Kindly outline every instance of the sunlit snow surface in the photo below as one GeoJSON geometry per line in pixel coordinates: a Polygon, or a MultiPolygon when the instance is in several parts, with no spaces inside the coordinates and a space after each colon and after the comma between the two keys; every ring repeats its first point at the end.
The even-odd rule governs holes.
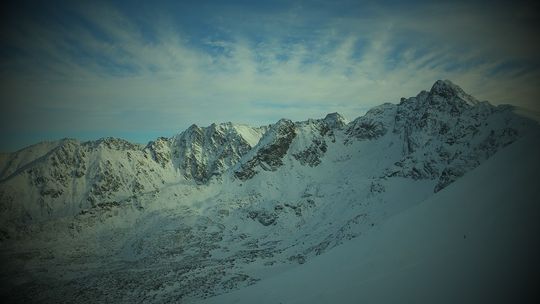
{"type": "Polygon", "coordinates": [[[270,126],[253,127],[224,123],[202,128],[194,125],[172,138],[160,138],[144,147],[113,138],[83,143],[73,140],[39,144],[0,158],[0,250],[2,265],[0,293],[11,302],[57,303],[134,302],[288,303],[371,302],[482,302],[486,299],[505,299],[528,282],[525,266],[534,266],[533,254],[537,256],[536,227],[538,193],[535,176],[538,171],[538,124],[514,114],[512,108],[479,102],[448,81],[438,81],[431,90],[394,104],[383,104],[349,123],[335,112],[322,119],[294,122],[284,119],[270,126]]]}
{"type": "Polygon", "coordinates": [[[303,266],[286,270],[278,274],[268,276],[256,285],[203,301],[200,303],[518,303],[532,303],[539,267],[540,241],[536,233],[540,230],[540,190],[538,186],[538,174],[540,170],[540,133],[534,133],[505,149],[449,187],[401,213],[387,219],[360,237],[311,260],[303,266]]]}

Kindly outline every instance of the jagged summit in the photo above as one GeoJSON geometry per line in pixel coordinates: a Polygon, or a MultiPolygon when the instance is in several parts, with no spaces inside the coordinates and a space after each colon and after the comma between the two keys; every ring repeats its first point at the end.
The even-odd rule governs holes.
{"type": "Polygon", "coordinates": [[[456,100],[465,102],[467,104],[472,106],[478,104],[479,102],[477,99],[466,93],[465,93],[463,89],[449,80],[437,80],[433,85],[430,91],[430,95],[434,98],[436,96],[442,97],[447,101],[451,101],[455,102],[456,100]]]}
{"type": "Polygon", "coordinates": [[[430,92],[434,93],[443,92],[453,91],[454,92],[463,92],[462,88],[455,84],[449,80],[437,80],[432,86],[430,90],[430,92]]]}
{"type": "Polygon", "coordinates": [[[122,139],[109,137],[87,142],[68,139],[32,146],[2,157],[0,164],[0,196],[10,201],[19,200],[34,201],[39,197],[39,205],[47,211],[36,210],[29,213],[37,217],[46,217],[59,207],[70,210],[78,210],[94,206],[97,201],[121,201],[139,193],[158,190],[164,185],[177,182],[207,184],[212,180],[223,176],[246,181],[257,176],[268,176],[265,172],[276,172],[297,166],[316,168],[327,161],[334,153],[349,155],[348,149],[353,149],[359,143],[370,145],[388,141],[393,148],[385,152],[394,153],[392,165],[384,168],[379,175],[434,179],[438,181],[438,191],[502,147],[514,141],[525,128],[522,121],[507,108],[481,103],[448,80],[437,80],[429,90],[395,104],[388,103],[372,108],[364,115],[349,123],[340,113],[331,113],[322,119],[312,119],[299,123],[283,118],[270,126],[254,127],[229,122],[200,127],[195,124],[171,138],[160,137],[144,146],[131,143],[122,139]],[[13,191],[14,184],[32,184],[29,191],[13,191]]]}
{"type": "Polygon", "coordinates": [[[458,86],[447,80],[437,80],[429,91],[422,91],[414,97],[406,98],[402,98],[398,106],[398,114],[405,113],[409,116],[415,116],[425,122],[428,117],[432,120],[437,116],[436,120],[442,121],[451,119],[447,116],[458,117],[467,112],[474,111],[487,114],[496,108],[487,102],[479,102],[477,99],[466,93],[458,86]]]}
{"type": "Polygon", "coordinates": [[[332,113],[327,114],[323,121],[327,123],[330,128],[335,128],[339,129],[344,127],[348,122],[342,115],[336,112],[332,113]]]}
{"type": "Polygon", "coordinates": [[[162,185],[179,180],[207,185],[213,178],[225,175],[248,181],[258,173],[279,171],[286,164],[293,167],[297,164],[314,168],[325,162],[329,150],[342,151],[341,144],[350,145],[364,141],[373,143],[388,140],[396,147],[400,147],[397,165],[386,169],[388,175],[441,179],[440,189],[463,173],[466,169],[451,169],[454,162],[468,168],[477,163],[479,155],[491,155],[500,147],[513,141],[520,133],[516,118],[511,112],[478,101],[449,80],[437,80],[429,91],[422,91],[417,96],[402,100],[398,105],[387,103],[371,109],[364,115],[349,123],[340,113],[331,113],[322,119],[313,119],[295,123],[288,119],[282,119],[269,126],[255,127],[227,122],[201,127],[194,124],[182,132],[169,138],[160,137],[144,146],[131,143],[122,139],[109,137],[83,143],[70,139],[30,147],[3,157],[0,166],[1,191],[6,192],[5,185],[12,179],[27,179],[29,184],[34,185],[40,199],[53,205],[60,201],[67,206],[73,200],[80,202],[75,210],[93,205],[93,201],[106,199],[118,201],[129,197],[132,193],[159,189],[162,185]],[[496,116],[507,116],[507,122],[489,127],[480,127],[496,116]],[[72,178],[79,179],[84,177],[86,181],[73,183],[72,178]],[[71,194],[71,188],[77,186],[76,194],[71,194]]]}

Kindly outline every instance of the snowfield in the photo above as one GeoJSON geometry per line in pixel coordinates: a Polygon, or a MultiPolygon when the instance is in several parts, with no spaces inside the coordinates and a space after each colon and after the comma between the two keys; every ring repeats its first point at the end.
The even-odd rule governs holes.
{"type": "Polygon", "coordinates": [[[496,106],[476,100],[450,81],[437,81],[431,89],[395,104],[383,104],[350,122],[337,113],[300,122],[282,119],[272,125],[255,127],[225,123],[201,127],[194,125],[170,138],[159,138],[143,146],[112,137],[88,142],[67,139],[35,145],[0,157],[0,258],[2,262],[0,293],[7,302],[62,303],[248,303],[469,302],[515,302],[528,295],[531,276],[537,272],[538,191],[537,182],[540,129],[536,122],[519,114],[510,106],[496,106]]]}
{"type": "Polygon", "coordinates": [[[538,186],[538,173],[540,169],[540,133],[534,133],[506,148],[450,186],[418,204],[384,221],[364,235],[342,245],[323,255],[315,257],[301,267],[297,267],[275,275],[270,275],[255,285],[200,302],[205,303],[524,303],[533,302],[534,281],[539,271],[537,259],[540,253],[540,241],[536,234],[540,229],[540,190],[538,186]]]}

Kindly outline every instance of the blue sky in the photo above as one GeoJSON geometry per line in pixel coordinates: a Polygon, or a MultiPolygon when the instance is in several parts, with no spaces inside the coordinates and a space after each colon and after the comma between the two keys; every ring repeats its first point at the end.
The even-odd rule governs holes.
{"type": "Polygon", "coordinates": [[[352,119],[381,102],[398,102],[400,97],[408,97],[430,87],[436,79],[450,79],[478,98],[496,104],[509,103],[539,111],[540,45],[535,25],[539,10],[538,6],[515,1],[508,5],[503,2],[363,1],[47,1],[39,3],[17,1],[3,8],[0,47],[0,151],[12,151],[37,141],[73,137],[84,140],[116,135],[142,144],[160,135],[170,136],[181,131],[193,123],[201,125],[229,121],[259,125],[273,122],[283,117],[298,120],[322,117],[327,113],[337,111],[352,119]]]}

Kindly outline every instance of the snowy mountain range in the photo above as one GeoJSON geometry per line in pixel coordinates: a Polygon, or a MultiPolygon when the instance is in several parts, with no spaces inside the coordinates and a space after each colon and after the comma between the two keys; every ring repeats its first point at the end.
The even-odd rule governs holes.
{"type": "MultiPolygon", "coordinates": [[[[0,293],[9,300],[41,303],[148,302],[155,303],[213,301],[217,303],[236,302],[243,297],[219,298],[234,290],[254,290],[271,287],[271,277],[290,279],[287,273],[304,273],[314,277],[314,265],[336,265],[327,261],[347,248],[351,250],[373,242],[380,230],[389,235],[388,226],[400,221],[403,213],[410,213],[428,203],[434,205],[449,191],[462,200],[463,193],[452,184],[479,170],[491,157],[524,141],[536,142],[540,129],[536,122],[516,114],[511,106],[496,106],[477,100],[449,81],[438,80],[430,89],[394,104],[389,103],[378,106],[350,122],[336,112],[321,118],[298,122],[282,119],[271,125],[254,127],[230,123],[214,124],[207,127],[192,126],[171,138],[159,138],[144,146],[113,137],[83,143],[73,139],[40,143],[0,157],[0,232],[2,269],[0,293]]],[[[345,302],[358,300],[354,298],[341,298],[345,302]]]]}

